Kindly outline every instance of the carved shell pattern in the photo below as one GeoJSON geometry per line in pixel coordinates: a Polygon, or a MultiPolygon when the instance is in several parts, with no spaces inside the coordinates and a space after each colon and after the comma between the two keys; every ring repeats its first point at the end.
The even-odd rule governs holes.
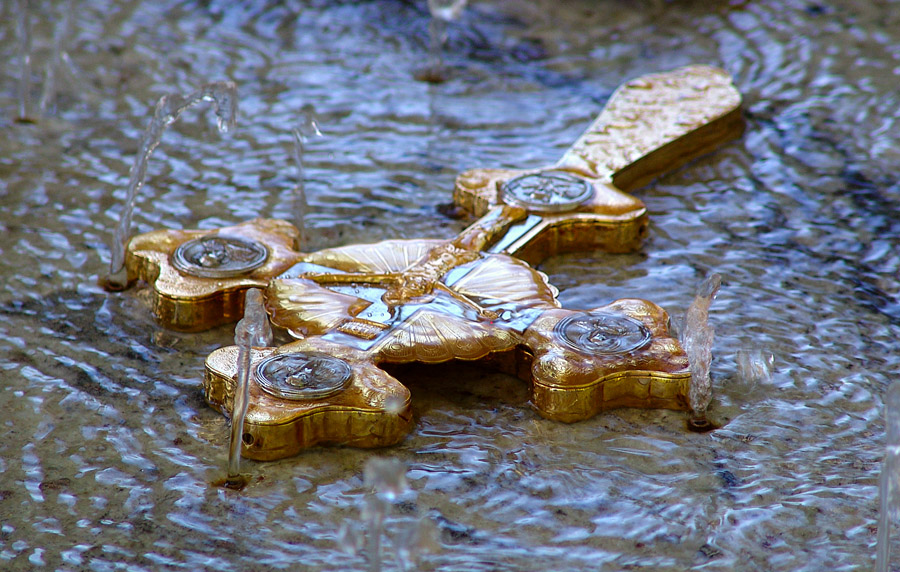
{"type": "Polygon", "coordinates": [[[374,349],[382,360],[394,363],[421,362],[426,363],[441,363],[452,359],[473,360],[479,359],[491,353],[514,348],[520,340],[517,334],[485,322],[470,321],[456,316],[423,309],[416,313],[401,325],[391,331],[390,335],[374,349]]]}
{"type": "Polygon", "coordinates": [[[440,240],[388,240],[376,244],[358,245],[353,245],[324,250],[306,255],[305,261],[322,265],[348,272],[361,273],[385,273],[400,272],[419,260],[433,248],[445,242],[440,240]]]}
{"type": "Polygon", "coordinates": [[[278,279],[271,281],[266,291],[266,307],[274,324],[288,330],[296,338],[323,334],[335,328],[352,316],[356,315],[368,305],[366,301],[351,295],[335,292],[308,280],[307,279],[278,279]]]}
{"type": "MultiPolygon", "coordinates": [[[[397,363],[412,362],[438,363],[453,359],[476,360],[494,352],[510,349],[521,340],[517,333],[504,328],[502,322],[477,321],[445,310],[448,305],[463,304],[446,292],[435,289],[433,297],[442,304],[422,303],[421,308],[405,321],[390,328],[386,335],[372,350],[379,360],[397,363]]],[[[455,292],[476,302],[486,309],[501,306],[518,310],[533,308],[558,308],[556,288],[549,284],[546,276],[518,260],[505,255],[487,255],[477,261],[461,266],[469,272],[449,288],[455,292]]],[[[268,307],[274,323],[289,330],[297,337],[330,331],[360,312],[370,303],[351,295],[332,291],[309,280],[300,278],[274,280],[267,291],[268,307]]],[[[401,272],[423,256],[442,241],[386,241],[377,244],[330,249],[317,253],[306,260],[356,274],[401,272]]],[[[473,312],[459,312],[471,316],[473,312]]]]}
{"type": "MultiPolygon", "coordinates": [[[[454,289],[460,293],[473,298],[490,299],[516,303],[520,309],[538,307],[556,308],[560,306],[557,301],[558,289],[550,284],[546,275],[533,269],[524,262],[506,255],[493,255],[476,262],[473,269],[454,285],[454,289]]],[[[485,307],[493,306],[485,301],[485,307]]]]}

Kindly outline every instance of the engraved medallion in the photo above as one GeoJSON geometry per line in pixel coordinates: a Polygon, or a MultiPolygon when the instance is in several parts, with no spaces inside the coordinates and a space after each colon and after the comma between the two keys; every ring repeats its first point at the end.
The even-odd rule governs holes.
{"type": "Polygon", "coordinates": [[[554,213],[565,212],[573,209],[593,195],[593,187],[588,181],[573,174],[563,171],[545,171],[538,173],[525,175],[514,178],[502,184],[502,199],[508,204],[525,208],[532,211],[554,213]]]}
{"type": "Polygon", "coordinates": [[[257,364],[257,380],[262,389],[271,395],[290,400],[317,400],[326,398],[341,392],[349,383],[352,373],[350,366],[346,361],[325,354],[309,353],[274,354],[257,364]]]}
{"type": "Polygon", "coordinates": [[[172,264],[180,271],[190,275],[207,278],[228,278],[243,275],[263,265],[268,257],[268,250],[263,244],[235,236],[213,235],[190,240],[180,245],[172,255],[172,264]]]}
{"type": "Polygon", "coordinates": [[[554,329],[554,336],[575,350],[591,354],[617,354],[630,352],[644,348],[651,341],[651,333],[641,322],[628,316],[610,313],[591,312],[571,315],[558,322],[554,329]]]}

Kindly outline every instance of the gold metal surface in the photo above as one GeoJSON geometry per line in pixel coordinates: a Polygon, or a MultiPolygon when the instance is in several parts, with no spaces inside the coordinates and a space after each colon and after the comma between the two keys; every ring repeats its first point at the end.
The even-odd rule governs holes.
{"type": "Polygon", "coordinates": [[[549,171],[562,171],[581,177],[594,188],[592,196],[566,213],[541,213],[541,222],[526,235],[501,250],[535,264],[554,254],[596,248],[611,252],[626,252],[638,249],[646,232],[646,209],[640,200],[626,193],[646,184],[658,176],[710,151],[743,132],[743,122],[740,111],[741,98],[726,71],[708,66],[690,66],[670,72],[643,76],[624,84],[614,92],[604,109],[588,129],[554,166],[529,170],[493,169],[473,169],[460,174],[456,180],[454,201],[477,216],[484,216],[503,202],[503,185],[517,177],[549,171]]]}
{"type": "MultiPolygon", "coordinates": [[[[278,358],[280,382],[304,394],[305,383],[320,383],[315,367],[300,366],[319,355],[331,356],[350,367],[349,385],[331,388],[316,399],[287,399],[275,390],[265,371],[254,370],[243,455],[262,460],[281,458],[317,444],[335,443],[364,447],[385,446],[399,441],[412,426],[408,389],[378,367],[382,364],[476,360],[515,374],[531,384],[533,405],[542,416],[566,422],[579,421],[613,407],[685,409],[690,372],[684,351],[668,331],[668,314],[650,301],[627,299],[586,311],[559,308],[556,290],[542,273],[528,266],[556,253],[597,248],[617,253],[637,249],[647,229],[647,216],[642,201],[625,193],[741,133],[740,97],[725,72],[703,65],[635,79],[617,90],[599,117],[555,166],[532,170],[474,169],[458,176],[453,200],[480,218],[458,236],[447,240],[394,240],[301,253],[296,250],[297,231],[285,222],[260,219],[218,231],[160,231],[133,238],[126,261],[130,280],[142,279],[154,287],[154,310],[163,325],[180,330],[200,330],[240,318],[244,289],[263,287],[271,321],[298,340],[281,348],[260,348],[253,353],[254,364],[271,355],[291,354],[300,358],[278,358]],[[224,241],[188,242],[206,236],[236,237],[230,244],[224,241]],[[265,248],[265,263],[261,263],[257,244],[265,248]],[[247,271],[231,276],[243,263],[247,271]]],[[[204,386],[208,403],[228,415],[232,406],[237,350],[225,347],[208,356],[204,386]]]]}
{"type": "MultiPolygon", "coordinates": [[[[400,441],[412,427],[409,390],[394,378],[372,364],[364,353],[349,347],[313,338],[279,347],[254,349],[251,359],[250,401],[244,424],[242,455],[256,460],[272,460],[297,454],[304,448],[324,444],[340,444],[365,448],[388,446],[400,441]],[[347,362],[352,372],[349,385],[337,395],[321,399],[295,401],[274,397],[261,389],[256,367],[262,359],[272,355],[297,353],[301,352],[325,353],[347,362]]],[[[204,385],[206,401],[213,407],[230,416],[235,385],[238,349],[235,345],[215,350],[207,359],[204,385]]]]}
{"type": "Polygon", "coordinates": [[[618,407],[685,409],[690,372],[686,355],[678,343],[668,332],[669,317],[665,311],[653,303],[636,299],[623,299],[584,313],[630,317],[644,325],[649,334],[649,341],[643,346],[629,351],[605,353],[576,348],[561,341],[554,328],[565,318],[582,313],[563,309],[545,312],[525,333],[524,345],[531,350],[533,357],[531,368],[533,405],[543,416],[560,421],[572,422],[589,418],[603,410],[618,407]]]}
{"type": "Polygon", "coordinates": [[[265,288],[270,280],[297,262],[299,255],[294,249],[298,238],[298,231],[287,222],[267,219],[256,219],[234,226],[210,231],[188,230],[160,230],[136,236],[129,241],[125,261],[129,283],[140,279],[153,287],[153,311],[160,324],[168,328],[181,331],[202,331],[223,324],[237,321],[243,314],[244,292],[250,288],[265,288]],[[213,236],[232,236],[256,242],[265,246],[268,252],[265,263],[243,275],[219,278],[192,275],[178,269],[173,262],[173,255],[178,247],[192,240],[213,236]]]}

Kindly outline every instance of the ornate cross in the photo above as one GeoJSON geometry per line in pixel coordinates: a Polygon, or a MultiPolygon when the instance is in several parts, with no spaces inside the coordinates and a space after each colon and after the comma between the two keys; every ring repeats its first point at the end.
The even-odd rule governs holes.
{"type": "MultiPolygon", "coordinates": [[[[164,327],[195,332],[241,318],[244,293],[250,287],[264,288],[269,319],[297,340],[284,346],[254,349],[249,409],[245,420],[243,455],[260,460],[280,459],[322,442],[372,448],[397,443],[412,429],[409,390],[378,366],[413,362],[480,361],[530,382],[532,404],[542,416],[566,422],[584,420],[607,408],[628,407],[685,409],[690,370],[683,349],[669,334],[667,312],[651,302],[628,298],[588,310],[562,309],[546,276],[529,266],[557,253],[598,248],[615,253],[638,249],[648,226],[645,206],[627,192],[741,134],[740,96],[723,70],[693,65],[666,73],[643,76],[620,87],[591,126],[554,166],[528,170],[474,169],[457,177],[453,201],[480,218],[452,240],[395,240],[302,253],[297,248],[298,231],[284,221],[259,219],[212,231],[161,230],[134,237],[128,245],[126,264],[130,281],[142,280],[152,285],[155,314],[164,327]]],[[[204,387],[208,403],[228,415],[232,409],[238,348],[225,346],[207,357],[204,387]]]]}

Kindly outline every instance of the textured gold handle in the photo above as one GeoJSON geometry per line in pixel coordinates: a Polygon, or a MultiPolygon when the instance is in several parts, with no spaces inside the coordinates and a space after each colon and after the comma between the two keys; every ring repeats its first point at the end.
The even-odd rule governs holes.
{"type": "Polygon", "coordinates": [[[712,150],[723,142],[739,136],[744,129],[740,112],[741,98],[728,73],[716,67],[697,65],[662,73],[642,76],[625,84],[615,91],[604,109],[590,127],[556,164],[557,168],[575,171],[592,178],[609,179],[621,190],[626,191],[642,186],[658,176],[712,150]]]}

